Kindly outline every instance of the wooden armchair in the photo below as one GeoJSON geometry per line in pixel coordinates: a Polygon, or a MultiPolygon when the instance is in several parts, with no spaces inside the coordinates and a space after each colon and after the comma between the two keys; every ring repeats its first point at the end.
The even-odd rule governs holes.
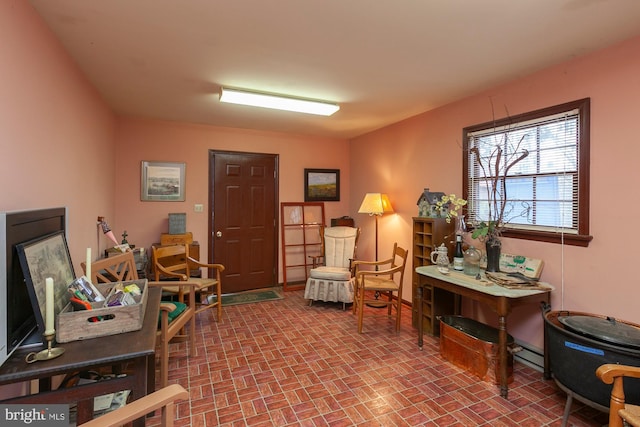
{"type": "Polygon", "coordinates": [[[597,377],[607,384],[613,384],[611,395],[609,414],[609,427],[622,427],[625,425],[640,427],[640,406],[632,405],[626,403],[623,385],[624,384],[623,377],[640,378],[640,367],[615,364],[603,364],[596,371],[597,377]]]}
{"type": "Polygon", "coordinates": [[[144,416],[162,407],[162,426],[172,427],[174,425],[175,411],[175,401],[188,399],[189,393],[181,386],[177,384],[173,384],[127,404],[123,407],[80,425],[83,427],[110,427],[121,426],[127,423],[144,416]]]}
{"type": "Polygon", "coordinates": [[[356,272],[353,312],[358,317],[357,324],[358,333],[362,333],[364,310],[365,304],[387,307],[387,316],[392,316],[392,309],[395,309],[396,333],[400,332],[401,319],[403,278],[407,259],[408,251],[394,243],[392,255],[389,259],[378,261],[363,261],[357,260],[353,262],[356,272]],[[382,299],[369,299],[366,295],[372,292],[388,298],[382,299]],[[372,270],[366,270],[362,268],[372,268],[372,270]]]}
{"type": "Polygon", "coordinates": [[[155,280],[163,283],[163,291],[175,294],[180,302],[184,302],[185,293],[182,284],[187,282],[195,284],[195,292],[198,296],[198,300],[190,299],[196,306],[196,313],[216,309],[217,321],[222,321],[221,274],[225,267],[220,264],[213,264],[203,263],[189,256],[189,244],[179,244],[167,246],[152,246],[152,257],[154,265],[155,280]],[[192,277],[190,266],[201,268],[207,268],[215,272],[215,277],[209,278],[192,277]]]}
{"type": "MultiPolygon", "coordinates": [[[[168,383],[168,372],[169,342],[176,337],[189,340],[189,355],[195,354],[195,317],[196,311],[194,303],[197,284],[190,282],[181,282],[180,286],[184,294],[188,295],[187,301],[184,306],[170,302],[161,301],[159,326],[156,345],[160,348],[161,374],[161,386],[166,387],[168,383]],[[182,333],[188,323],[188,335],[182,333]]],[[[95,284],[121,281],[138,280],[138,276],[134,257],[132,252],[128,252],[99,260],[91,263],[91,282],[95,284]]],[[[148,282],[148,286],[163,287],[167,282],[148,282]]],[[[82,267],[86,272],[86,266],[83,261],[82,267]]]]}

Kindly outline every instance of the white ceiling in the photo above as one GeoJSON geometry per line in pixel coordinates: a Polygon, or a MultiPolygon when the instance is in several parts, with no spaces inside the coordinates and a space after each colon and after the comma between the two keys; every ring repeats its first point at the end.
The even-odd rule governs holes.
{"type": "Polygon", "coordinates": [[[278,131],[343,138],[354,137],[511,80],[640,34],[640,1],[636,0],[29,0],[105,100],[119,114],[230,127],[278,131]],[[341,110],[329,118],[218,103],[219,86],[229,86],[331,101],[340,104],[341,110]]]}

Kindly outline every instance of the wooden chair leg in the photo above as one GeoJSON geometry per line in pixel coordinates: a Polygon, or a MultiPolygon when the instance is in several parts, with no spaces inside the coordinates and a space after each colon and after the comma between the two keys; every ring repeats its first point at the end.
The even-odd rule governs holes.
{"type": "Polygon", "coordinates": [[[161,387],[166,387],[168,384],[168,344],[165,340],[162,344],[161,353],[161,387]]]}
{"type": "Polygon", "coordinates": [[[190,318],[189,337],[189,342],[190,340],[189,349],[189,356],[191,357],[195,355],[195,339],[196,321],[196,317],[194,312],[194,315],[190,318]]]}
{"type": "Polygon", "coordinates": [[[217,299],[218,303],[217,310],[217,321],[220,322],[222,321],[222,300],[221,289],[221,285],[220,281],[218,281],[216,291],[217,289],[217,299]]]}
{"type": "Polygon", "coordinates": [[[359,294],[357,282],[355,283],[354,292],[354,298],[352,306],[352,312],[355,316],[357,314],[357,310],[359,299],[359,294]]]}
{"type": "Polygon", "coordinates": [[[360,289],[360,295],[358,311],[358,333],[362,333],[363,325],[363,317],[365,294],[364,289],[360,289]]]}
{"type": "Polygon", "coordinates": [[[396,304],[396,332],[398,333],[400,332],[401,322],[401,310],[402,308],[401,297],[399,294],[396,304]]]}

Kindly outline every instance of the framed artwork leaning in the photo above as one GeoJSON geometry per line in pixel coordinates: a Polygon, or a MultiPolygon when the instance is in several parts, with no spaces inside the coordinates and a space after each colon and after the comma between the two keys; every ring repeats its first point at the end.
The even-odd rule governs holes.
{"type": "Polygon", "coordinates": [[[304,202],[327,201],[340,201],[340,169],[304,169],[304,202]]]}
{"type": "Polygon", "coordinates": [[[53,279],[54,289],[54,319],[61,312],[69,301],[68,286],[75,279],[75,275],[64,233],[65,232],[57,232],[46,236],[16,245],[16,249],[27,287],[30,296],[33,309],[40,332],[44,334],[46,312],[45,279],[49,277],[53,279]]]}

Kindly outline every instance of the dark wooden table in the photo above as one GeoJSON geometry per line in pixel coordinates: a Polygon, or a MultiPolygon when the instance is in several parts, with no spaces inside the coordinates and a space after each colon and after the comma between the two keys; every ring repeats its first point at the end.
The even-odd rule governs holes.
{"type": "MultiPolygon", "coordinates": [[[[0,385],[39,380],[39,393],[2,400],[2,404],[64,404],[77,402],[77,420],[78,424],[88,421],[93,417],[93,397],[125,390],[131,390],[131,399],[136,400],[155,390],[155,347],[161,288],[149,288],[149,293],[143,326],[140,330],[92,339],[71,342],[57,345],[65,350],[60,357],[45,361],[39,361],[29,364],[25,362],[26,353],[40,349],[17,350],[0,368],[0,385]],[[97,370],[106,367],[116,372],[126,372],[127,376],[120,376],[112,379],[66,388],[51,389],[51,380],[53,376],[70,374],[80,371],[97,370]]],[[[137,420],[136,425],[144,425],[144,419],[137,420]]]]}
{"type": "MultiPolygon", "coordinates": [[[[500,393],[503,398],[508,398],[507,347],[507,317],[513,308],[524,304],[537,303],[544,301],[548,303],[551,290],[534,290],[508,289],[491,283],[481,282],[470,276],[453,272],[448,275],[438,272],[437,267],[434,265],[417,267],[416,271],[420,277],[417,289],[418,305],[418,346],[422,350],[423,342],[423,316],[422,309],[423,287],[428,286],[441,289],[466,298],[483,303],[498,315],[500,379],[500,393]]],[[[460,304],[456,304],[455,313],[447,314],[460,314],[460,304]]],[[[437,299],[431,302],[435,307],[438,303],[437,299]]],[[[431,293],[435,299],[436,292],[431,293]]]]}

